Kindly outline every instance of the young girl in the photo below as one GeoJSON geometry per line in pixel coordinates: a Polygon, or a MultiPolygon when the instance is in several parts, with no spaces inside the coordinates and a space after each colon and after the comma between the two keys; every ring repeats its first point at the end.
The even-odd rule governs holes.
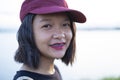
{"type": "Polygon", "coordinates": [[[54,65],[54,60],[56,59],[60,59],[67,65],[72,64],[74,60],[75,52],[75,27],[76,29],[74,21],[75,22],[83,23],[86,21],[86,17],[81,12],[74,10],[68,8],[67,3],[63,0],[25,0],[21,6],[20,17],[22,23],[18,31],[18,40],[19,46],[16,52],[15,57],[15,61],[16,61],[23,64],[21,68],[16,74],[14,77],[14,80],[62,80],[61,74],[60,73],[56,65],[54,65]]]}

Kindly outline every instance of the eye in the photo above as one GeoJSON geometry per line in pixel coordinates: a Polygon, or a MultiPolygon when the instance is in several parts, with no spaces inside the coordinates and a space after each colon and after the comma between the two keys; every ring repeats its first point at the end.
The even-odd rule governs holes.
{"type": "Polygon", "coordinates": [[[65,23],[64,22],[63,27],[70,27],[70,23],[65,23]]]}
{"type": "Polygon", "coordinates": [[[53,26],[49,24],[45,24],[45,26],[44,24],[42,28],[51,28],[53,26]]]}

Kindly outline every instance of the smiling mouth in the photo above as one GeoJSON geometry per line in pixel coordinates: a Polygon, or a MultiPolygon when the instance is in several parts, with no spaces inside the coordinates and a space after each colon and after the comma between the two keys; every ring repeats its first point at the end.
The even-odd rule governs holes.
{"type": "Polygon", "coordinates": [[[65,43],[56,43],[51,45],[50,45],[53,49],[58,50],[62,50],[65,45],[65,43]]]}

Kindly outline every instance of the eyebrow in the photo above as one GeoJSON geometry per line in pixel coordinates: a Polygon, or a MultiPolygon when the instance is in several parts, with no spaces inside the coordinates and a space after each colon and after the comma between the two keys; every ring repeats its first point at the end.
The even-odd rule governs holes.
{"type": "Polygon", "coordinates": [[[49,21],[52,19],[41,19],[40,22],[49,21]]]}
{"type": "Polygon", "coordinates": [[[67,18],[63,21],[71,21],[69,20],[71,19],[67,18]]]}

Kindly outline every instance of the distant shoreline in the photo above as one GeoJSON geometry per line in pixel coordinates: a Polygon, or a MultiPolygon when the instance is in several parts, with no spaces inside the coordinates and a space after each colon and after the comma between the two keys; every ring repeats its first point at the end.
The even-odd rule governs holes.
{"type": "MultiPolygon", "coordinates": [[[[77,30],[89,31],[93,31],[98,30],[98,31],[103,30],[101,31],[105,30],[103,31],[108,30],[120,30],[120,27],[107,28],[102,28],[104,27],[100,28],[102,27],[90,28],[92,27],[88,28],[77,28],[77,30]]],[[[0,28],[0,33],[16,33],[18,29],[14,28],[0,28]]]]}
{"type": "Polygon", "coordinates": [[[120,30],[120,27],[115,27],[105,28],[101,27],[103,28],[100,27],[97,27],[93,28],[89,27],[91,28],[78,28],[78,30],[89,30],[87,31],[92,30],[120,30]]]}
{"type": "Polygon", "coordinates": [[[13,33],[17,32],[18,29],[14,28],[9,29],[11,28],[3,28],[1,29],[0,27],[0,33],[13,33]]]}

